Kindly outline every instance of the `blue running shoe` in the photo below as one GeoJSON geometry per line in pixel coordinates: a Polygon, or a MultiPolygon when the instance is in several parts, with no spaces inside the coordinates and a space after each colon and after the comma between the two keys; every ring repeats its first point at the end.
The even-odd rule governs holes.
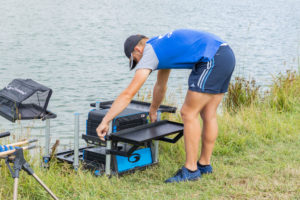
{"type": "Polygon", "coordinates": [[[200,177],[201,179],[201,174],[199,170],[197,169],[198,170],[194,172],[190,172],[187,168],[183,167],[179,170],[178,170],[176,174],[172,177],[166,180],[165,183],[179,182],[186,181],[195,181],[199,179],[200,177]]]}
{"type": "Polygon", "coordinates": [[[201,174],[208,174],[213,172],[213,169],[211,165],[203,166],[205,167],[201,166],[200,166],[199,162],[197,162],[197,166],[200,171],[201,174]]]}

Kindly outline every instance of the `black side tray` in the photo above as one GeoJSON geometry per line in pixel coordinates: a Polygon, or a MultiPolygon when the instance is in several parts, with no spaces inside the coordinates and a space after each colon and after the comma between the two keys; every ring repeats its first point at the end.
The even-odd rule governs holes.
{"type": "Polygon", "coordinates": [[[135,145],[142,145],[152,140],[159,140],[171,143],[176,143],[183,135],[183,124],[166,120],[162,120],[164,121],[160,121],[149,124],[138,126],[136,127],[123,130],[111,134],[110,137],[112,141],[117,141],[124,142],[135,145]],[[165,137],[176,133],[179,133],[173,139],[165,137]]]}
{"type": "MultiPolygon", "coordinates": [[[[125,156],[127,157],[131,155],[133,151],[137,149],[139,146],[143,146],[153,140],[158,140],[170,143],[176,143],[183,135],[183,124],[166,120],[165,120],[143,125],[142,125],[131,128],[125,129],[118,132],[112,133],[109,137],[113,143],[124,142],[132,145],[131,148],[126,151],[122,151],[113,149],[111,150],[107,150],[107,153],[117,155],[125,156]],[[177,133],[177,135],[173,138],[166,137],[177,133]]],[[[99,139],[99,137],[86,135],[82,135],[82,137],[86,142],[91,143],[98,145],[105,145],[105,142],[99,139]]]]}

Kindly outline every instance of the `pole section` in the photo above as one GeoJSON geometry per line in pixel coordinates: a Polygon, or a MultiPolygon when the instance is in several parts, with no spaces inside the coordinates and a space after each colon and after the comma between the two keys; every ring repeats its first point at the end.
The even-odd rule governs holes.
{"type": "MultiPolygon", "coordinates": [[[[153,159],[155,163],[158,162],[159,148],[159,141],[155,140],[157,141],[154,141],[154,158],[153,159]]],[[[157,121],[161,121],[161,113],[159,110],[157,113],[157,121]]]]}
{"type": "Polygon", "coordinates": [[[45,145],[44,154],[43,161],[44,161],[43,165],[46,167],[50,166],[49,165],[48,163],[50,159],[50,155],[49,151],[50,147],[50,119],[46,119],[45,135],[45,145]]]}
{"type": "Polygon", "coordinates": [[[75,123],[73,124],[75,124],[74,133],[74,157],[73,166],[76,171],[78,170],[79,164],[79,118],[80,114],[79,113],[75,113],[74,116],[75,123]]]}
{"type": "Polygon", "coordinates": [[[108,138],[106,142],[106,155],[105,170],[105,174],[108,176],[112,175],[111,174],[111,155],[109,151],[110,151],[112,147],[112,143],[110,137],[110,135],[112,131],[112,122],[110,122],[109,127],[109,128],[106,138],[108,138]]]}
{"type": "Polygon", "coordinates": [[[14,187],[13,196],[13,200],[17,200],[18,192],[18,178],[14,178],[14,187]]]}

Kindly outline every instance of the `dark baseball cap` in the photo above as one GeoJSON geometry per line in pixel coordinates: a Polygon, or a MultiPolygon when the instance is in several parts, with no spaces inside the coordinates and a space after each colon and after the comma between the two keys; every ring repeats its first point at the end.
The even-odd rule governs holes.
{"type": "Polygon", "coordinates": [[[131,55],[134,50],[134,47],[138,44],[141,39],[146,38],[146,36],[138,34],[136,35],[132,35],[127,38],[124,44],[124,50],[125,54],[130,60],[129,67],[131,71],[135,66],[136,66],[137,62],[133,60],[133,59],[132,55],[131,55]]]}

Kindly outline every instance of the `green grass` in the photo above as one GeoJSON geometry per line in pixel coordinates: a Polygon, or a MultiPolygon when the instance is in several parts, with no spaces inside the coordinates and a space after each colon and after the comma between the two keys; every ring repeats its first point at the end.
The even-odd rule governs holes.
{"type": "Polygon", "coordinates": [[[236,112],[237,111],[241,108],[247,106],[248,106],[256,102],[257,102],[260,97],[260,95],[259,91],[260,87],[257,85],[255,80],[247,80],[244,78],[239,77],[235,77],[235,78],[229,86],[228,91],[225,97],[224,101],[224,105],[227,110],[236,112]]]}
{"type": "MultiPolygon", "coordinates": [[[[219,136],[217,140],[212,159],[212,164],[214,168],[214,173],[210,175],[204,175],[200,181],[175,184],[164,184],[163,181],[168,178],[179,168],[184,164],[185,157],[183,139],[175,145],[160,143],[160,150],[159,165],[151,167],[144,171],[138,171],[133,174],[117,177],[108,178],[104,176],[100,177],[95,177],[89,172],[82,169],[75,173],[69,165],[53,162],[49,170],[41,169],[38,161],[32,161],[36,173],[53,191],[61,199],[194,199],[300,199],[300,90],[299,74],[295,73],[295,81],[280,94],[271,89],[274,85],[270,87],[270,91],[254,103],[244,105],[234,112],[225,110],[218,116],[219,128],[219,136]],[[283,106],[282,101],[275,101],[276,95],[288,97],[289,109],[283,106]],[[299,92],[291,93],[290,90],[299,92]]],[[[50,199],[48,194],[29,176],[22,171],[19,188],[19,199],[50,199]]],[[[10,176],[7,167],[0,167],[0,199],[12,199],[13,180],[10,176]]],[[[180,121],[179,115],[163,116],[173,120],[180,121]]]]}

